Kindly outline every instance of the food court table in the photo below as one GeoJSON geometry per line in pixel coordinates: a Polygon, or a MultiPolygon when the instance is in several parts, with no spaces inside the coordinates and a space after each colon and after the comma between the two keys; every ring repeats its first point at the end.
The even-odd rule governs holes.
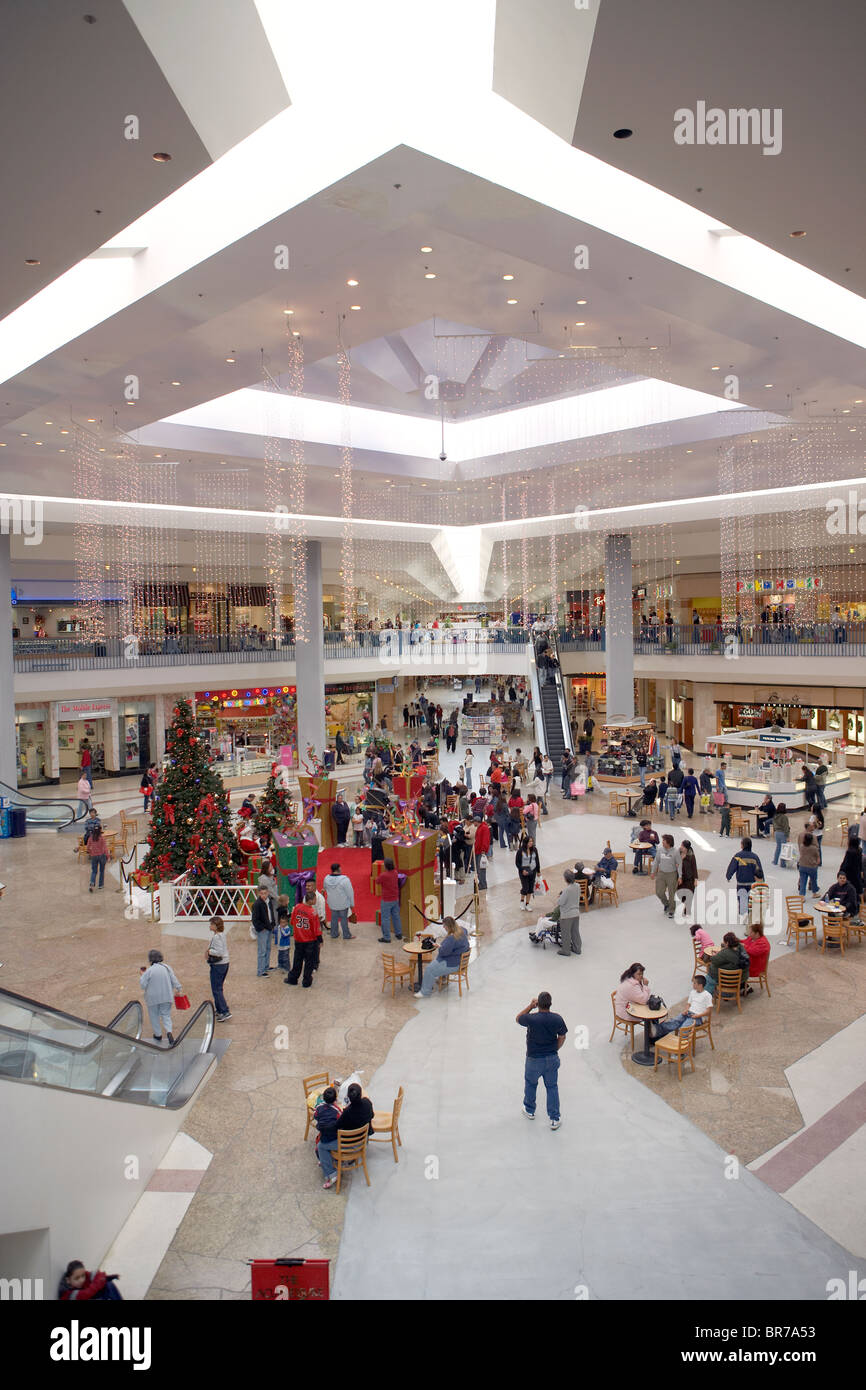
{"type": "Polygon", "coordinates": [[[650,1010],[646,1005],[630,1004],[627,1008],[627,1012],[644,1023],[644,1049],[632,1053],[632,1061],[639,1065],[651,1067],[654,1063],[654,1052],[649,1030],[650,1022],[666,1017],[669,1011],[666,1006],[659,1010],[650,1010]]]}
{"type": "Polygon", "coordinates": [[[417,965],[417,985],[420,990],[423,977],[423,963],[425,959],[429,961],[436,951],[437,947],[423,949],[420,937],[417,937],[411,941],[404,941],[401,948],[412,957],[417,965]]]}

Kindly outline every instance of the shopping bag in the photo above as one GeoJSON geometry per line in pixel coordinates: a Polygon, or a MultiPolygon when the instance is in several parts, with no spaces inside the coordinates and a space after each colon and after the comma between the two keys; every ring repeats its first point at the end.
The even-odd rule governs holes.
{"type": "Polygon", "coordinates": [[[176,1009],[181,1011],[190,1009],[191,1005],[188,996],[185,994],[176,994],[174,997],[174,1004],[176,1009]]]}
{"type": "Polygon", "coordinates": [[[585,794],[586,790],[586,784],[581,780],[576,780],[570,784],[570,794],[573,796],[581,796],[585,794]]]}
{"type": "Polygon", "coordinates": [[[712,796],[713,804],[719,807],[725,804],[725,794],[719,790],[713,792],[712,796]]]}
{"type": "Polygon", "coordinates": [[[700,802],[701,807],[709,807],[710,803],[710,794],[705,793],[701,795],[700,802]]]}

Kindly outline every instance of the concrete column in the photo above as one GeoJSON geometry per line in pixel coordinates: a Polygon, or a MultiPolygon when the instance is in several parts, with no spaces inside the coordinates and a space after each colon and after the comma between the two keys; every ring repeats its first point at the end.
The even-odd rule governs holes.
{"type": "Polygon", "coordinates": [[[11,534],[0,534],[0,595],[3,605],[3,618],[0,622],[0,780],[12,789],[17,789],[17,771],[14,684],[14,663],[12,627],[8,614],[12,585],[11,548],[11,534]]]}
{"type": "Polygon", "coordinates": [[[117,774],[120,770],[119,710],[119,701],[114,698],[111,702],[111,712],[104,722],[108,727],[104,750],[106,772],[117,774]]]}
{"type": "Polygon", "coordinates": [[[324,694],[323,589],[321,541],[307,540],[305,544],[306,558],[306,581],[302,612],[299,607],[297,594],[295,600],[296,622],[296,643],[295,641],[299,764],[305,757],[307,747],[312,746],[321,759],[326,748],[324,694]],[[297,632],[300,627],[305,633],[306,641],[297,641],[297,632]]]}
{"type": "Polygon", "coordinates": [[[155,760],[161,759],[165,751],[166,709],[167,696],[157,693],[154,698],[154,720],[151,741],[151,757],[155,760]]]}
{"type": "Polygon", "coordinates": [[[634,650],[633,645],[631,540],[629,535],[613,535],[605,537],[605,604],[606,648],[605,657],[607,686],[606,707],[608,719],[619,718],[630,720],[634,717],[634,650]]]}
{"type": "Polygon", "coordinates": [[[693,687],[693,746],[696,757],[704,754],[705,740],[715,738],[717,734],[715,705],[713,700],[714,688],[713,684],[705,682],[694,682],[693,687]]]}
{"type": "Polygon", "coordinates": [[[57,706],[55,701],[49,701],[47,706],[45,752],[45,765],[46,777],[55,782],[59,782],[60,778],[59,751],[59,735],[57,713],[57,706]]]}

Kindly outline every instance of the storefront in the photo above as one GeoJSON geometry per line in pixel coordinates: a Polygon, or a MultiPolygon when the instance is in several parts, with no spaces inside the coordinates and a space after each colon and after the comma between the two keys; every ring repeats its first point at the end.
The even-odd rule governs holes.
{"type": "Polygon", "coordinates": [[[606,707],[606,676],[602,673],[588,673],[570,677],[571,693],[571,717],[597,711],[605,712],[606,707]]]}
{"type": "Polygon", "coordinates": [[[189,629],[190,590],[187,583],[143,583],[136,586],[134,593],[137,629],[142,635],[158,639],[186,634],[189,629]]]}
{"type": "Polygon", "coordinates": [[[252,760],[269,760],[278,753],[280,746],[297,746],[296,686],[277,686],[273,687],[196,692],[196,717],[201,729],[221,763],[232,764],[242,760],[247,765],[252,760]]]}
{"type": "Polygon", "coordinates": [[[46,706],[16,707],[15,717],[17,760],[17,778],[19,787],[36,785],[50,781],[49,710],[46,706]]]}
{"type": "Polygon", "coordinates": [[[106,754],[111,736],[111,721],[116,703],[110,700],[55,701],[54,713],[57,724],[58,756],[59,774],[61,781],[77,780],[81,764],[81,750],[86,739],[91,751],[93,777],[104,775],[106,770],[106,754]]]}
{"type": "Polygon", "coordinates": [[[356,743],[367,737],[374,724],[374,704],[375,682],[355,682],[342,684],[325,684],[325,697],[326,732],[329,741],[333,741],[339,730],[348,742],[351,733],[356,743]]]}
{"type": "Polygon", "coordinates": [[[153,759],[152,746],[155,710],[153,701],[122,701],[118,702],[119,735],[118,740],[120,772],[131,772],[147,768],[153,759]]]}

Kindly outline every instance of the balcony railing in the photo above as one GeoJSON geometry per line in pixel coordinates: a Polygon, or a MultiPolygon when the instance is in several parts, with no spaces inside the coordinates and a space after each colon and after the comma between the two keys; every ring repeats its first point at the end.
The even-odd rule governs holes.
{"type": "MultiPolygon", "coordinates": [[[[731,658],[778,656],[846,656],[861,657],[866,655],[866,623],[821,622],[809,624],[742,624],[736,629],[710,624],[675,624],[668,626],[662,623],[636,629],[633,638],[635,655],[663,656],[719,655],[731,658]]],[[[603,651],[605,647],[605,629],[586,630],[560,629],[559,646],[561,651],[603,651]]]]}
{"type": "MultiPolygon", "coordinates": [[[[297,658],[293,636],[277,640],[250,636],[205,637],[188,635],[159,639],[109,638],[99,641],[81,637],[15,639],[14,646],[15,671],[21,673],[49,673],[78,670],[224,664],[274,662],[292,662],[297,658]]],[[[324,635],[324,661],[375,659],[387,666],[415,662],[448,665],[472,664],[477,658],[489,654],[523,655],[527,635],[522,629],[510,628],[506,631],[447,629],[412,631],[408,629],[385,629],[379,632],[359,631],[327,631],[324,635]]]]}

